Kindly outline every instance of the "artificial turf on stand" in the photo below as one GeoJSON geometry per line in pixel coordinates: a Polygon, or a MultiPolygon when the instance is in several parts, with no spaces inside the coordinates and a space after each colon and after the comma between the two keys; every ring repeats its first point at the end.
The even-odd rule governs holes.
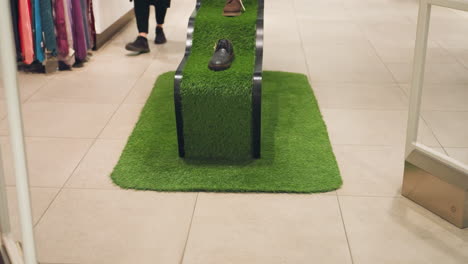
{"type": "Polygon", "coordinates": [[[240,160],[246,160],[252,158],[252,79],[254,70],[257,9],[257,0],[243,0],[246,10],[240,17],[223,17],[222,12],[226,1],[218,0],[203,0],[195,20],[195,26],[193,36],[193,45],[184,70],[181,86],[182,108],[185,148],[185,157],[190,158],[240,160]],[[224,71],[215,72],[208,69],[208,63],[214,52],[214,47],[219,39],[227,39],[231,41],[234,47],[235,59],[230,68],[224,71]]]}
{"type": "Polygon", "coordinates": [[[307,193],[331,191],[340,187],[342,182],[337,164],[329,141],[328,134],[316,101],[306,76],[300,74],[277,72],[264,72],[262,115],[262,159],[240,162],[207,161],[178,158],[178,152],[173,99],[173,80],[174,72],[168,72],[159,77],[131,136],[111,177],[114,182],[123,188],[132,189],[166,191],[254,192],[278,192],[307,193]]]}

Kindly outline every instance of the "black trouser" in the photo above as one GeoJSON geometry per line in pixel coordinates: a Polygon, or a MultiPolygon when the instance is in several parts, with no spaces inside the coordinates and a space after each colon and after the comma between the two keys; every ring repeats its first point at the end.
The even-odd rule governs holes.
{"type": "Polygon", "coordinates": [[[164,24],[167,8],[164,4],[159,4],[153,0],[134,0],[134,10],[137,22],[137,25],[139,33],[148,33],[148,29],[150,9],[150,5],[155,5],[156,14],[156,18],[157,24],[164,24]]]}

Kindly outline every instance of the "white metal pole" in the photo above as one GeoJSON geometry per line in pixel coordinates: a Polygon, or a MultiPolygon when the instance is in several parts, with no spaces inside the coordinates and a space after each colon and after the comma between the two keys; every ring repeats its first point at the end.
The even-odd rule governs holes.
{"type": "Polygon", "coordinates": [[[21,115],[21,107],[19,94],[17,84],[16,55],[13,38],[10,7],[9,5],[10,1],[0,0],[0,58],[4,87],[6,95],[6,99],[8,114],[10,138],[13,156],[14,168],[16,179],[16,184],[20,222],[22,237],[24,257],[25,264],[37,264],[35,243],[34,238],[29,188],[27,164],[23,134],[23,127],[21,115]]]}
{"type": "Polygon", "coordinates": [[[420,2],[417,29],[416,44],[415,48],[412,85],[411,88],[409,101],[408,120],[406,144],[406,158],[414,148],[414,144],[417,140],[420,114],[422,91],[424,80],[425,65],[429,27],[430,23],[431,5],[425,0],[420,0],[420,2]]]}
{"type": "Polygon", "coordinates": [[[11,228],[9,219],[8,204],[7,199],[6,186],[4,176],[3,167],[1,163],[2,161],[1,156],[1,152],[0,155],[0,234],[2,235],[6,235],[10,233],[11,232],[11,228]]]}

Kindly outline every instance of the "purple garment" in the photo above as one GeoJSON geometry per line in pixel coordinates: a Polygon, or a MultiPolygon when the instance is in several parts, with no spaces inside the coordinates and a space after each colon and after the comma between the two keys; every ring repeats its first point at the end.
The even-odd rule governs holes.
{"type": "Polygon", "coordinates": [[[55,0],[55,4],[54,8],[55,12],[55,18],[56,38],[57,42],[58,52],[61,57],[66,57],[69,53],[69,47],[67,37],[67,33],[65,17],[65,10],[63,0],[55,0]]]}
{"type": "Polygon", "coordinates": [[[93,9],[92,0],[87,0],[87,4],[88,8],[87,13],[88,11],[88,21],[89,31],[91,35],[91,44],[92,48],[94,48],[96,43],[96,38],[95,21],[93,9]]]}
{"type": "Polygon", "coordinates": [[[80,0],[80,3],[82,15],[83,25],[85,38],[87,50],[91,49],[91,45],[90,38],[91,38],[89,32],[88,21],[87,4],[85,0],[80,0]]]}
{"type": "Polygon", "coordinates": [[[71,0],[63,0],[63,4],[65,12],[64,11],[65,17],[65,23],[66,27],[67,39],[69,49],[67,56],[59,56],[59,60],[70,66],[72,66],[75,62],[75,54],[73,40],[72,26],[73,22],[71,16],[71,0]]]}
{"type": "Polygon", "coordinates": [[[86,40],[83,22],[83,16],[81,6],[81,0],[72,0],[72,9],[73,29],[73,33],[74,45],[76,53],[75,55],[76,59],[83,61],[87,58],[87,49],[86,40]]]}

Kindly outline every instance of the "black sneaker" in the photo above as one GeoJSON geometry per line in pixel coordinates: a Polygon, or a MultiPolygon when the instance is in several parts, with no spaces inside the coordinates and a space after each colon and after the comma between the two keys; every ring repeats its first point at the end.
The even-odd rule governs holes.
{"type": "Polygon", "coordinates": [[[167,42],[164,32],[162,27],[156,27],[156,35],[154,43],[157,44],[163,44],[167,42]]]}
{"type": "Polygon", "coordinates": [[[147,38],[146,38],[142,36],[138,36],[134,42],[129,43],[125,46],[126,50],[141,53],[146,53],[150,52],[150,51],[148,43],[147,38]]]}
{"type": "Polygon", "coordinates": [[[210,70],[216,71],[220,71],[228,69],[231,65],[233,60],[234,60],[234,49],[232,44],[229,40],[225,39],[220,39],[222,40],[219,40],[216,46],[215,52],[212,57],[210,61],[208,66],[210,70]]]}

